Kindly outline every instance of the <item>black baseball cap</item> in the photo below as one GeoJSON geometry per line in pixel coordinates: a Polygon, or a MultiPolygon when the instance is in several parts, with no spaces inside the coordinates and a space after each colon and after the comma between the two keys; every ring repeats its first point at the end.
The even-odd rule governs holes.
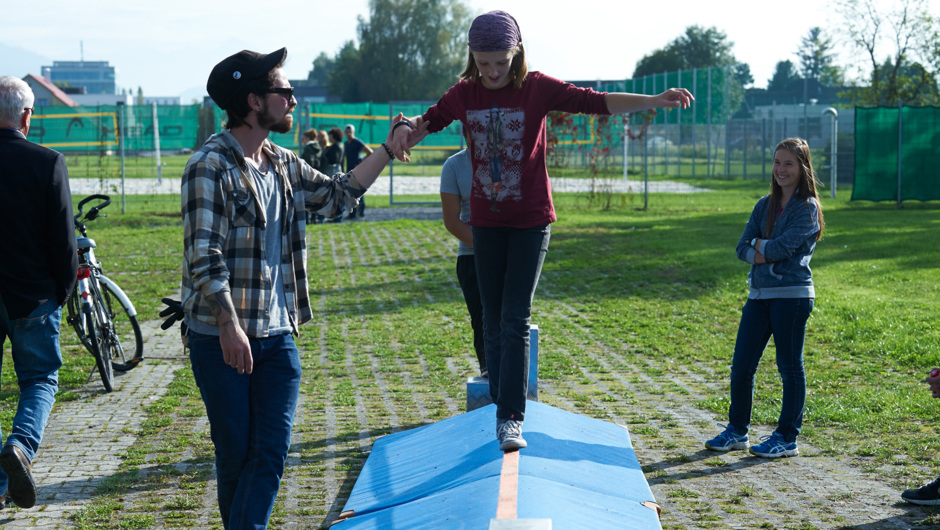
{"type": "Polygon", "coordinates": [[[268,54],[262,54],[248,50],[244,50],[228,57],[217,64],[212,70],[208,79],[207,86],[208,94],[217,105],[224,110],[228,110],[235,99],[257,89],[257,81],[265,79],[270,71],[282,63],[286,57],[287,53],[286,47],[268,54]]]}

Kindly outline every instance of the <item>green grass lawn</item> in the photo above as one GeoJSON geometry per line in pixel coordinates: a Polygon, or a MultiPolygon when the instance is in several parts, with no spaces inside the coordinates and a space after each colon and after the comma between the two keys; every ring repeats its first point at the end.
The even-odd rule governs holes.
{"type": "MultiPolygon", "coordinates": [[[[767,183],[713,179],[706,182],[712,192],[687,195],[652,194],[644,212],[642,195],[614,195],[609,199],[576,194],[555,196],[558,217],[535,303],[533,321],[540,325],[543,344],[540,375],[549,382],[579,378],[578,367],[595,361],[577,346],[584,329],[610,349],[632,347],[635,352],[654,359],[665,371],[700,372],[709,380],[726,382],[740,311],[746,296],[748,265],[736,259],[735,247],[753,205],[767,190],[767,183]],[[556,316],[577,312],[576,323],[556,316]]],[[[937,417],[940,403],[932,400],[923,379],[930,367],[940,364],[940,268],[940,203],[906,203],[902,209],[887,203],[849,203],[850,190],[840,188],[838,199],[822,198],[827,229],[812,261],[818,299],[808,325],[805,355],[809,395],[802,439],[833,455],[857,456],[889,477],[928,477],[940,445],[937,417]]],[[[304,326],[300,342],[305,351],[324,352],[324,359],[338,362],[313,372],[303,388],[307,396],[325,396],[336,406],[344,405],[355,392],[374,393],[379,389],[358,384],[377,368],[387,380],[387,399],[408,403],[414,393],[437,392],[459,399],[463,388],[445,374],[447,363],[461,363],[471,370],[469,329],[453,270],[455,242],[440,223],[403,220],[385,223],[349,223],[311,227],[310,278],[318,323],[304,326]],[[416,350],[427,360],[427,376],[417,381],[396,374],[396,369],[411,368],[416,350]],[[379,367],[358,362],[357,351],[368,351],[379,359],[379,367]],[[392,245],[392,233],[408,238],[409,247],[392,245]],[[369,262],[361,261],[358,244],[369,248],[369,262]],[[339,362],[351,351],[352,365],[339,362]]],[[[136,304],[141,319],[156,319],[161,297],[176,293],[182,257],[178,198],[129,197],[127,215],[112,205],[110,215],[89,225],[89,235],[98,242],[97,257],[136,304]]],[[[780,387],[771,345],[757,375],[755,424],[773,424],[780,409],[780,387]]],[[[63,328],[63,399],[91,367],[91,357],[79,348],[71,330],[63,328]]],[[[8,427],[16,394],[11,361],[3,365],[0,423],[8,427]]],[[[706,397],[696,404],[723,418],[728,406],[726,391],[702,389],[706,397]]],[[[448,413],[442,404],[423,411],[427,416],[399,417],[400,424],[440,419],[448,413]]],[[[369,208],[382,206],[382,199],[372,199],[369,208]]]]}

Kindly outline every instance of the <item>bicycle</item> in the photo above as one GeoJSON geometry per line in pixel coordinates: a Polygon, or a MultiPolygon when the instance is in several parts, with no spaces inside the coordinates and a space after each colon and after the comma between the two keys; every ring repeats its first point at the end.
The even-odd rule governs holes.
{"type": "Polygon", "coordinates": [[[87,237],[85,222],[98,218],[101,210],[110,204],[110,196],[95,194],[82,199],[77,206],[78,212],[74,217],[75,227],[81,235],[77,240],[79,260],[77,283],[68,300],[67,307],[67,322],[72,326],[85,348],[94,356],[97,368],[106,392],[113,392],[113,370],[122,372],[135,368],[143,359],[143,340],[135,308],[127,296],[115,282],[103,274],[101,263],[94,257],[95,241],[87,237]],[[92,200],[102,201],[95,205],[83,217],[83,207],[92,200]]]}

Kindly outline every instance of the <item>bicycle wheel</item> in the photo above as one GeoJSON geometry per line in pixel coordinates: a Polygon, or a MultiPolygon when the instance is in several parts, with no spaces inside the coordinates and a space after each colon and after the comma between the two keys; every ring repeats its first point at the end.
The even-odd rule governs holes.
{"type": "Polygon", "coordinates": [[[111,363],[114,370],[122,372],[135,368],[143,358],[143,343],[141,330],[132,306],[125,305],[126,296],[118,295],[119,288],[110,279],[106,279],[100,283],[103,304],[110,322],[111,363]]]}
{"type": "Polygon", "coordinates": [[[110,361],[109,352],[108,341],[103,338],[102,329],[100,324],[101,316],[98,309],[94,308],[86,314],[86,336],[88,337],[91,351],[95,359],[97,368],[106,392],[113,392],[113,374],[110,361]]]}

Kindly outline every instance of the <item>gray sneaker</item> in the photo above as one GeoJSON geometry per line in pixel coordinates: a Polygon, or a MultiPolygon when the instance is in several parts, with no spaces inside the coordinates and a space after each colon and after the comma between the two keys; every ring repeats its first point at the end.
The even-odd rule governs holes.
{"type": "Polygon", "coordinates": [[[522,438],[522,422],[510,419],[506,420],[497,419],[497,438],[499,442],[499,449],[505,452],[514,451],[527,446],[527,442],[522,438]]]}

